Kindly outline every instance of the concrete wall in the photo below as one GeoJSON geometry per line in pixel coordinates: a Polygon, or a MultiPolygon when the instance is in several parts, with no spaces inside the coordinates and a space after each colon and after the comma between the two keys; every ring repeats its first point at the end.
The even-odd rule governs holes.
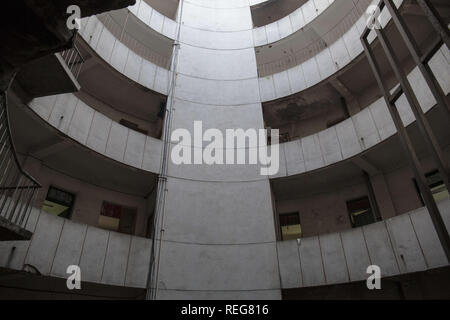
{"type": "Polygon", "coordinates": [[[67,278],[66,270],[69,265],[78,265],[81,269],[81,281],[91,282],[112,285],[142,288],[146,287],[152,241],[148,239],[112,232],[54,216],[34,208],[33,209],[26,228],[34,233],[31,241],[6,241],[0,242],[0,266],[15,269],[22,270],[25,263],[34,267],[42,274],[63,278],[67,278]]]}
{"type": "MultiPolygon", "coordinates": [[[[266,176],[259,176],[259,165],[175,165],[169,161],[164,235],[161,255],[158,299],[184,298],[235,299],[277,299],[281,298],[271,195],[269,181],[266,176]]],[[[204,129],[215,128],[223,131],[228,128],[264,128],[258,85],[255,55],[252,45],[252,22],[248,0],[234,0],[204,1],[185,1],[181,21],[181,41],[174,102],[173,129],[184,128],[193,133],[193,121],[202,120],[204,129]]],[[[192,149],[204,148],[197,144],[192,149]]]]}
{"type": "MultiPolygon", "coordinates": [[[[290,141],[300,139],[326,129],[328,128],[330,123],[338,123],[341,119],[346,119],[348,115],[343,106],[337,103],[336,104],[330,103],[328,105],[324,105],[313,117],[305,117],[304,119],[292,120],[292,122],[281,125],[272,124],[266,120],[266,125],[280,130],[280,133],[288,133],[290,141]]],[[[319,106],[315,104],[310,108],[315,108],[319,106]]],[[[268,106],[263,109],[269,108],[272,106],[268,106]]]]}
{"type": "MultiPolygon", "coordinates": [[[[317,286],[364,280],[368,278],[366,270],[369,265],[379,265],[382,277],[414,272],[441,267],[448,264],[426,208],[420,208],[411,212],[374,224],[337,233],[323,234],[319,236],[304,238],[297,240],[281,242],[277,243],[280,268],[282,288],[291,288],[317,286]]],[[[450,229],[450,200],[445,200],[438,205],[445,218],[447,229],[450,229]]]]}
{"type": "MultiPolygon", "coordinates": [[[[420,208],[403,215],[360,228],[289,241],[275,243],[282,289],[317,286],[367,280],[366,268],[373,264],[380,266],[383,277],[432,269],[448,265],[430,218],[425,208],[420,208]]],[[[26,228],[34,233],[31,241],[0,241],[0,266],[20,270],[27,264],[37,268],[41,274],[63,278],[67,278],[66,269],[71,264],[80,265],[82,281],[112,285],[145,288],[147,279],[152,240],[107,231],[54,216],[33,208],[26,228]]],[[[210,246],[177,243],[172,248],[165,245],[165,253],[175,259],[162,270],[165,275],[171,271],[173,279],[164,278],[166,284],[184,283],[195,289],[189,293],[182,289],[162,289],[159,298],[238,299],[272,299],[278,297],[270,290],[245,290],[245,282],[261,283],[261,272],[268,277],[275,273],[278,278],[278,271],[267,267],[265,259],[271,257],[272,247],[261,250],[258,244],[210,246]],[[216,291],[217,274],[224,279],[224,286],[231,288],[216,291]],[[212,259],[219,262],[216,273],[210,271],[212,259]],[[260,269],[255,271],[251,260],[256,260],[260,269]],[[243,283],[243,291],[236,288],[237,282],[243,283]],[[242,263],[238,266],[232,258],[240,258],[242,263]],[[183,274],[178,273],[181,267],[185,268],[183,274]],[[189,269],[196,266],[195,272],[189,269]],[[175,262],[182,258],[182,263],[175,262]]],[[[450,200],[445,200],[438,204],[446,224],[450,229],[450,200]]]]}
{"type": "Polygon", "coordinates": [[[335,185],[336,190],[329,192],[321,193],[313,195],[299,195],[298,199],[292,200],[276,201],[276,209],[278,214],[292,213],[297,212],[299,213],[302,230],[302,237],[309,237],[318,235],[346,230],[351,228],[351,223],[346,205],[346,201],[356,199],[368,195],[367,188],[363,183],[343,188],[335,185]]]}

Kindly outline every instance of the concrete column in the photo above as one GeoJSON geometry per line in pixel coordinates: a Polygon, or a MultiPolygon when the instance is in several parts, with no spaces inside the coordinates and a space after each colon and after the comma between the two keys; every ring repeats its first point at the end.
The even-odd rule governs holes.
{"type": "Polygon", "coordinates": [[[390,218],[396,215],[396,212],[389,191],[384,175],[381,173],[370,177],[370,180],[375,196],[379,208],[380,214],[383,220],[390,218]]]}
{"type": "MultiPolygon", "coordinates": [[[[161,249],[157,299],[277,299],[281,298],[271,191],[268,177],[260,174],[260,165],[226,165],[188,164],[176,165],[169,157],[166,204],[164,218],[164,234],[161,249]]],[[[187,129],[194,139],[194,121],[202,121],[203,131],[214,128],[220,130],[225,137],[225,129],[264,129],[261,100],[259,90],[255,52],[253,47],[252,20],[248,1],[219,0],[212,2],[191,0],[184,2],[174,97],[174,108],[172,130],[187,129]]],[[[194,142],[191,153],[201,152],[205,145],[194,142]]]]}

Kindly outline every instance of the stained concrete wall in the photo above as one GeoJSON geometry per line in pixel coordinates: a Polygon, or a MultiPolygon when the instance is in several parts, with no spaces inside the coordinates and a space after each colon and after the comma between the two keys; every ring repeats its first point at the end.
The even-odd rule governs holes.
{"type": "Polygon", "coordinates": [[[22,270],[25,264],[35,267],[41,274],[64,278],[69,276],[66,272],[68,265],[78,265],[81,269],[81,282],[91,282],[112,285],[142,288],[146,288],[152,240],[148,239],[112,232],[61,218],[33,208],[29,219],[26,228],[34,233],[31,241],[6,241],[0,242],[0,266],[13,269],[22,270]]]}
{"type": "MultiPolygon", "coordinates": [[[[277,243],[280,268],[282,288],[295,288],[334,284],[367,279],[369,275],[365,272],[369,265],[379,265],[382,277],[414,272],[441,267],[448,264],[427,210],[423,207],[408,213],[374,224],[337,233],[323,234],[319,236],[304,238],[297,240],[281,242],[277,243]]],[[[450,229],[450,200],[445,200],[438,204],[448,229],[450,229]]]]}
{"type": "MultiPolygon", "coordinates": [[[[259,165],[175,165],[169,159],[164,235],[161,254],[158,299],[182,298],[237,299],[249,298],[256,299],[281,299],[274,224],[270,188],[268,177],[259,175],[259,165]]],[[[260,129],[264,128],[258,85],[255,55],[252,45],[252,22],[248,0],[229,0],[209,1],[185,1],[182,14],[181,39],[174,100],[173,129],[184,128],[193,134],[193,121],[203,121],[203,129],[216,128],[222,131],[229,128],[260,129]]],[[[196,144],[192,148],[201,150],[204,146],[196,144]]]]}
{"type": "Polygon", "coordinates": [[[131,112],[125,112],[109,105],[95,97],[94,97],[83,91],[80,91],[75,94],[77,98],[81,99],[86,104],[115,122],[118,122],[123,119],[134,123],[138,125],[139,129],[147,131],[147,135],[157,138],[160,134],[158,131],[159,127],[157,122],[147,119],[147,117],[133,115],[131,112]]]}
{"type": "MultiPolygon", "coordinates": [[[[366,268],[372,264],[380,266],[383,277],[432,269],[448,265],[430,218],[425,208],[419,208],[408,213],[377,223],[359,228],[291,241],[278,242],[276,262],[279,266],[282,289],[335,284],[367,279],[366,268]]],[[[66,270],[69,265],[80,265],[82,281],[112,285],[146,288],[152,240],[107,231],[54,216],[33,208],[26,228],[34,233],[31,241],[0,241],[0,266],[20,270],[27,264],[37,268],[41,274],[67,278],[66,270]]],[[[246,291],[245,282],[260,283],[261,272],[268,277],[276,271],[264,264],[273,253],[270,245],[261,251],[260,244],[208,246],[179,243],[163,250],[174,259],[184,259],[178,265],[172,262],[163,269],[173,272],[169,284],[178,284],[182,282],[194,291],[188,293],[181,289],[162,289],[158,298],[184,299],[188,297],[202,299],[270,299],[277,298],[271,290],[254,289],[246,291]],[[220,263],[218,272],[226,281],[222,290],[216,290],[217,280],[211,269],[211,259],[220,263]],[[258,273],[254,268],[250,260],[259,261],[258,273]],[[242,265],[237,266],[233,258],[241,258],[242,265]],[[234,285],[242,281],[242,290],[234,285]],[[179,272],[178,267],[185,267],[183,274],[179,272]],[[192,266],[196,268],[196,273],[191,271],[192,266]]],[[[448,229],[450,228],[450,199],[438,203],[448,229]]]]}
{"type": "MultiPolygon", "coordinates": [[[[356,181],[349,183],[344,182],[325,185],[316,188],[308,193],[298,194],[297,199],[279,199],[275,196],[277,214],[299,213],[302,230],[302,237],[311,237],[329,233],[346,231],[351,228],[351,224],[346,203],[348,201],[360,198],[369,194],[366,183],[356,181]]],[[[378,174],[370,177],[371,182],[380,212],[381,216],[384,220],[416,210],[423,207],[413,181],[414,175],[410,167],[401,167],[389,172],[378,174]]],[[[430,157],[421,159],[421,165],[425,172],[437,169],[430,157]]],[[[446,149],[446,155],[448,159],[450,150],[446,149]]]]}

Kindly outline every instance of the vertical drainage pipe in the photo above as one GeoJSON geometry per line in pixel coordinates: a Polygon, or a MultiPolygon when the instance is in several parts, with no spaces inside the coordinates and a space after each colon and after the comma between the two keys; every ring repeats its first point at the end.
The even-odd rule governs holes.
{"type": "Polygon", "coordinates": [[[162,139],[163,141],[163,150],[161,160],[160,174],[158,178],[158,186],[156,200],[156,206],[155,210],[152,237],[152,250],[150,259],[150,263],[147,282],[147,289],[146,300],[156,300],[159,287],[159,279],[160,261],[164,232],[164,223],[165,205],[167,190],[167,175],[170,147],[170,136],[172,125],[172,114],[174,102],[177,76],[178,56],[180,45],[179,41],[180,37],[184,1],[180,0],[177,24],[177,31],[176,38],[173,45],[174,48],[171,65],[171,74],[169,86],[168,99],[166,110],[166,119],[164,123],[162,139]],[[155,253],[157,228],[159,228],[159,241],[156,260],[155,259],[155,253]]]}

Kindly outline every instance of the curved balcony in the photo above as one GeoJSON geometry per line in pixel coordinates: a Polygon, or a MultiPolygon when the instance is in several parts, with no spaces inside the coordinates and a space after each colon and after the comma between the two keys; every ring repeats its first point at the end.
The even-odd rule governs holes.
{"type": "MultiPolygon", "coordinates": [[[[348,11],[336,25],[327,24],[324,32],[322,28],[317,31],[313,28],[298,32],[292,36],[298,35],[302,41],[291,42],[289,37],[278,43],[279,47],[275,46],[275,51],[268,47],[261,49],[262,53],[257,54],[258,62],[258,71],[262,84],[266,84],[263,101],[270,99],[275,99],[298,92],[314,85],[326,79],[354,61],[363,51],[360,36],[365,29],[367,17],[363,14],[367,5],[358,8],[347,4],[348,11]],[[287,87],[285,83],[279,84],[276,92],[269,92],[267,85],[275,79],[283,79],[288,75],[293,88],[287,87]]],[[[386,26],[390,19],[386,10],[382,10],[380,17],[381,25],[386,26]]],[[[395,0],[396,4],[403,2],[395,0]]],[[[361,4],[368,4],[364,0],[361,4]]],[[[375,39],[371,36],[370,41],[375,39]]]]}
{"type": "MultiPolygon", "coordinates": [[[[381,269],[382,278],[437,268],[448,265],[426,208],[421,208],[405,214],[374,224],[346,231],[289,241],[277,242],[278,262],[280,267],[281,285],[282,289],[319,286],[365,280],[367,276],[366,270],[369,265],[378,265],[381,269]]],[[[116,233],[76,223],[34,209],[26,227],[35,234],[30,241],[12,242],[0,242],[0,266],[21,270],[25,264],[32,266],[42,274],[65,278],[68,265],[79,265],[82,271],[83,281],[97,283],[142,288],[146,287],[152,240],[116,233]]],[[[448,228],[450,227],[450,200],[438,203],[448,228]]],[[[180,288],[167,283],[167,287],[163,290],[161,298],[180,288]]],[[[189,284],[190,279],[185,277],[184,284],[189,284]]]]}
{"type": "Polygon", "coordinates": [[[256,3],[250,3],[253,23],[254,27],[262,27],[271,23],[273,23],[291,14],[305,4],[308,0],[297,1],[289,0],[283,0],[273,1],[261,0],[256,3]]]}
{"type": "Polygon", "coordinates": [[[170,73],[168,69],[158,66],[137,54],[118,39],[109,31],[97,17],[92,16],[87,19],[82,21],[82,28],[79,32],[83,38],[96,53],[115,69],[130,79],[151,90],[164,95],[168,95],[168,90],[170,73]]]}
{"type": "MultiPolygon", "coordinates": [[[[367,0],[360,0],[355,3],[341,0],[333,2],[322,14],[308,23],[306,23],[293,32],[289,18],[287,17],[287,23],[266,26],[267,31],[255,34],[255,41],[257,45],[256,52],[258,67],[258,72],[261,77],[280,72],[294,67],[318,55],[344,36],[356,23],[360,27],[365,24],[367,17],[365,13],[371,1],[367,0]]],[[[355,40],[352,38],[347,40],[346,46],[350,44],[349,40],[355,40]]]]}
{"type": "MultiPolygon", "coordinates": [[[[325,16],[325,19],[321,17],[322,22],[327,19],[334,20],[339,19],[339,16],[349,8],[347,2],[338,0],[337,1],[321,0],[310,0],[305,2],[299,7],[297,7],[288,14],[272,21],[272,16],[270,16],[270,20],[265,25],[254,24],[256,28],[253,30],[255,41],[255,47],[258,47],[276,42],[293,34],[309,25],[314,26],[313,21],[321,15],[325,16]],[[327,9],[329,14],[324,13],[327,9]]],[[[274,1],[267,4],[278,7],[278,1],[274,1]]],[[[350,7],[362,4],[360,0],[356,4],[352,3],[350,7]]],[[[290,6],[294,3],[298,6],[298,1],[291,1],[290,6]]],[[[252,14],[255,20],[254,13],[252,9],[252,14]]],[[[327,23],[323,28],[330,24],[327,23]]]]}
{"type": "Polygon", "coordinates": [[[42,106],[32,101],[37,113],[22,101],[16,92],[12,91],[9,98],[11,106],[12,136],[16,144],[18,154],[25,169],[38,179],[43,187],[33,203],[38,207],[56,216],[61,216],[76,222],[141,236],[150,236],[149,228],[154,207],[152,202],[159,172],[161,142],[120,124],[87,105],[74,95],[70,94],[40,98],[54,103],[49,105],[52,110],[47,121],[41,118],[42,106]],[[101,218],[105,201],[125,209],[124,213],[128,219],[121,222],[120,215],[113,225],[101,218]],[[63,201],[50,191],[56,188],[71,196],[66,196],[63,201]],[[85,130],[90,133],[85,137],[85,130]]]}
{"type": "MultiPolygon", "coordinates": [[[[310,287],[358,281],[367,279],[367,266],[376,265],[380,267],[382,277],[417,272],[449,265],[426,208],[420,208],[409,213],[370,225],[342,232],[277,243],[282,287],[287,288],[310,287]]],[[[450,200],[438,204],[449,230],[450,228],[450,200]]]]}
{"type": "Polygon", "coordinates": [[[101,112],[97,111],[72,94],[62,94],[64,95],[51,96],[34,99],[30,104],[30,108],[36,112],[42,119],[61,132],[67,135],[82,145],[87,147],[107,157],[128,165],[137,168],[155,173],[159,173],[162,144],[161,140],[153,138],[134,130],[130,129],[107,117],[101,112]]]}
{"type": "Polygon", "coordinates": [[[47,275],[62,278],[67,278],[67,266],[72,265],[78,265],[81,269],[83,282],[140,288],[146,288],[152,242],[150,239],[127,235],[101,229],[54,216],[38,209],[33,208],[30,218],[27,224],[27,229],[34,234],[31,241],[6,241],[0,243],[0,266],[21,271],[26,266],[30,266],[41,275],[47,275]]]}
{"type": "MultiPolygon", "coordinates": [[[[167,8],[164,10],[159,10],[160,6],[155,6],[154,1],[153,0],[151,4],[147,3],[151,1],[137,0],[135,5],[127,8],[128,10],[149,27],[154,30],[168,38],[174,40],[176,37],[176,32],[177,22],[175,21],[176,17],[176,10],[172,7],[171,9],[167,8]],[[167,14],[161,14],[162,12],[167,14]]],[[[178,9],[178,0],[171,0],[169,1],[162,1],[166,7],[173,6],[175,2],[178,9]]]]}
{"type": "MultiPolygon", "coordinates": [[[[300,139],[294,139],[290,142],[281,144],[281,149],[285,149],[281,154],[281,169],[278,176],[288,176],[315,170],[352,157],[361,153],[384,141],[397,133],[394,124],[383,98],[379,98],[373,103],[353,116],[327,129],[300,139]]],[[[436,102],[417,66],[407,77],[412,86],[424,113],[428,112],[435,106],[436,102]]],[[[448,60],[445,55],[449,52],[444,45],[433,57],[430,62],[430,66],[439,83],[446,95],[450,94],[450,79],[449,74],[450,70],[448,60]]],[[[404,96],[396,104],[403,122],[405,126],[412,124],[415,120],[414,116],[404,96]]]]}

